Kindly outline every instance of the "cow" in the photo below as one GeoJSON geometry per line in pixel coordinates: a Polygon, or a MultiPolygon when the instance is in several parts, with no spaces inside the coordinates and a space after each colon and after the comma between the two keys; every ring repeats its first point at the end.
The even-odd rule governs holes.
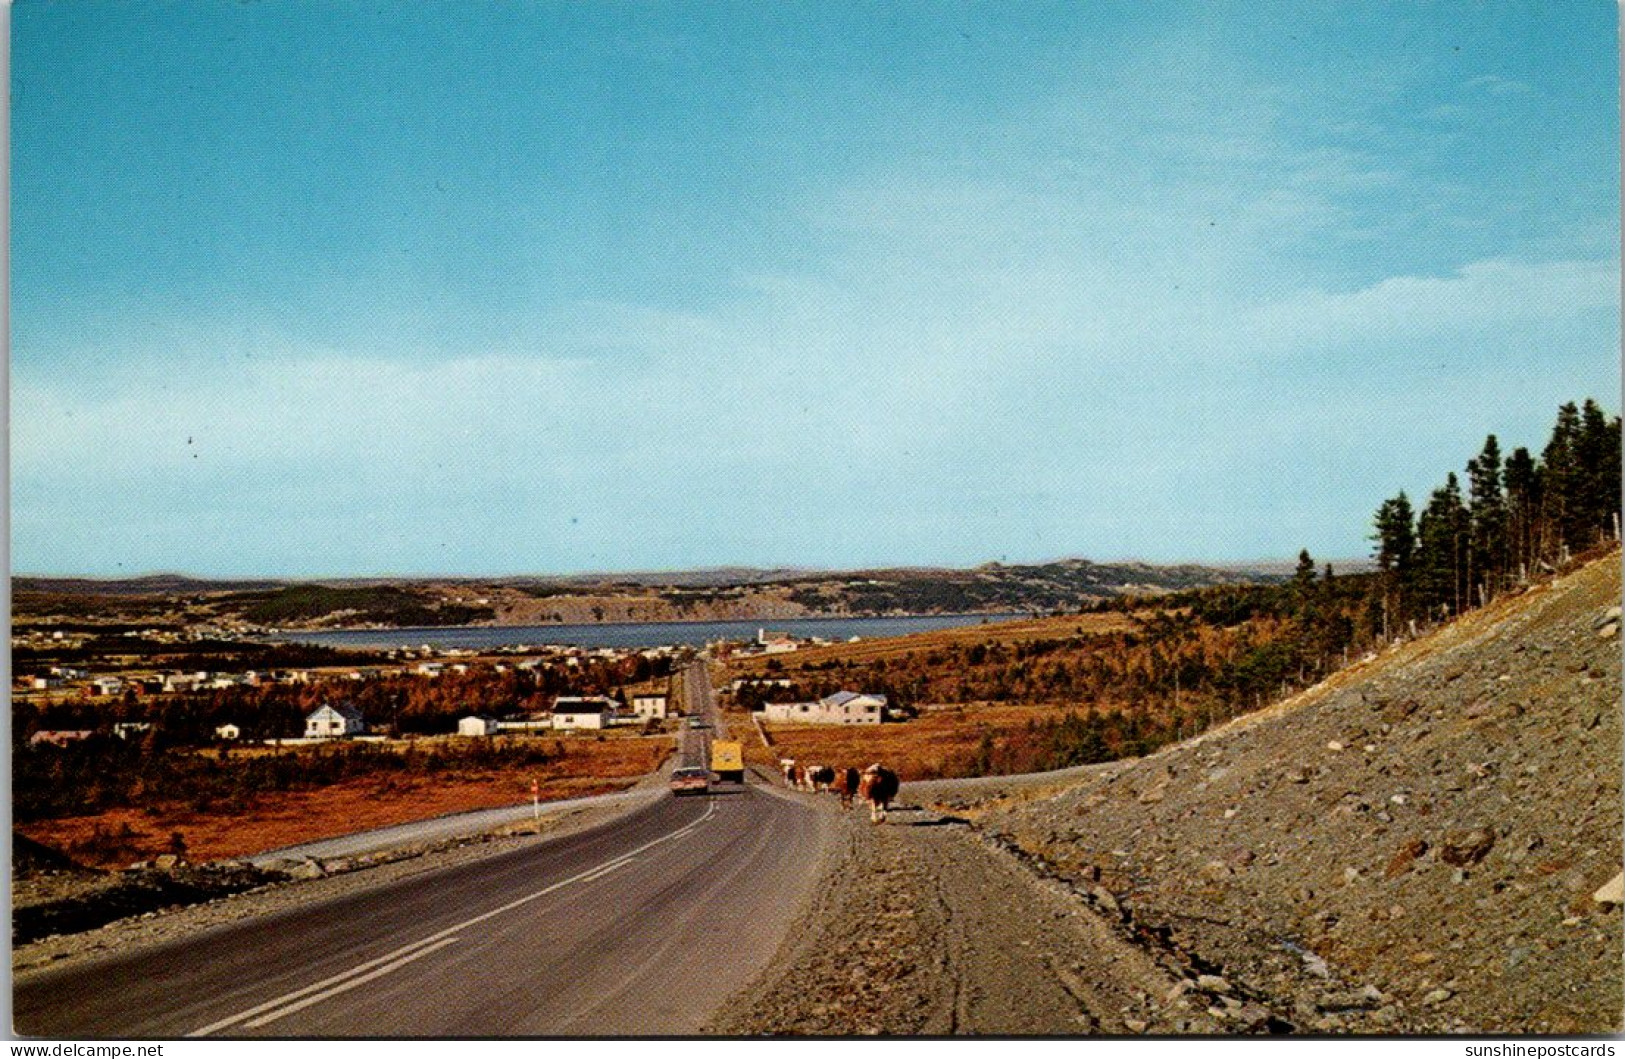
{"type": "Polygon", "coordinates": [[[780,759],[779,763],[786,785],[793,787],[796,786],[795,776],[796,768],[796,764],[795,759],[780,759]]]}
{"type": "Polygon", "coordinates": [[[852,808],[853,800],[858,793],[861,775],[858,769],[851,767],[842,767],[834,770],[835,778],[829,789],[838,795],[842,809],[848,811],[852,808]]]}
{"type": "Polygon", "coordinates": [[[813,765],[807,767],[807,780],[809,789],[820,792],[827,791],[836,778],[835,769],[825,765],[813,765]]]}
{"type": "Polygon", "coordinates": [[[878,763],[874,763],[867,767],[860,778],[859,795],[869,803],[872,823],[884,822],[890,804],[898,793],[900,784],[896,774],[878,763]]]}

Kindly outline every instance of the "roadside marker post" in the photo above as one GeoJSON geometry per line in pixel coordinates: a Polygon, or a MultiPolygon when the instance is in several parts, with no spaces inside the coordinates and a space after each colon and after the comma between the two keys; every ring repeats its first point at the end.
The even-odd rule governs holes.
{"type": "Polygon", "coordinates": [[[539,823],[539,781],[533,779],[531,786],[532,799],[533,803],[533,822],[539,823]]]}

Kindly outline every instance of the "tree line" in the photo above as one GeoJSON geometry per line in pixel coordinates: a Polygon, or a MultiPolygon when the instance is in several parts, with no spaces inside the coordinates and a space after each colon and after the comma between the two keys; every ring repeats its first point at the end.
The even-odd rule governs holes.
{"type": "Polygon", "coordinates": [[[1454,471],[1431,494],[1419,514],[1404,491],[1383,502],[1374,515],[1374,553],[1380,572],[1380,611],[1385,638],[1400,630],[1401,623],[1445,618],[1483,604],[1537,574],[1554,572],[1573,557],[1618,537],[1621,497],[1621,420],[1608,417],[1595,399],[1561,405],[1551,435],[1538,458],[1521,446],[1503,458],[1497,437],[1489,434],[1480,453],[1466,463],[1466,492],[1454,471]]]}

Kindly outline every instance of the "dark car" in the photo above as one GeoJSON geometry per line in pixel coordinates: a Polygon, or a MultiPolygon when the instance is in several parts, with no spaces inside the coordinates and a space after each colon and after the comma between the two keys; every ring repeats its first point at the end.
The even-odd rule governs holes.
{"type": "Polygon", "coordinates": [[[711,774],[708,769],[700,767],[682,767],[674,770],[670,779],[670,788],[674,794],[679,796],[690,793],[705,794],[709,792],[711,774]]]}

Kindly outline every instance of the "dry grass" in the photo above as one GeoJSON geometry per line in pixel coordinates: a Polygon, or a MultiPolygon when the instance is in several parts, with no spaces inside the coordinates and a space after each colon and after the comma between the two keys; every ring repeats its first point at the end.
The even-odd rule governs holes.
{"type": "Polygon", "coordinates": [[[786,757],[800,761],[861,768],[878,761],[895,770],[904,781],[966,775],[966,766],[987,732],[996,738],[1025,728],[1029,721],[1053,719],[1063,711],[1053,706],[1009,705],[970,705],[927,710],[918,718],[904,723],[858,726],[832,726],[767,724],[766,728],[775,745],[772,751],[765,750],[756,739],[747,745],[747,760],[776,767],[777,758],[786,757]]]}
{"type": "Polygon", "coordinates": [[[198,862],[243,856],[291,845],[458,812],[515,805],[529,800],[532,780],[539,782],[542,800],[551,801],[618,791],[661,764],[671,751],[670,739],[565,738],[567,756],[540,766],[433,774],[394,774],[351,780],[317,789],[266,794],[249,810],[198,813],[181,806],[110,810],[95,814],[43,821],[18,827],[27,836],[97,867],[119,867],[169,851],[170,835],[178,830],[184,837],[188,858],[198,862]],[[96,831],[115,832],[127,825],[134,833],[129,851],[99,858],[87,850],[96,831]]]}

